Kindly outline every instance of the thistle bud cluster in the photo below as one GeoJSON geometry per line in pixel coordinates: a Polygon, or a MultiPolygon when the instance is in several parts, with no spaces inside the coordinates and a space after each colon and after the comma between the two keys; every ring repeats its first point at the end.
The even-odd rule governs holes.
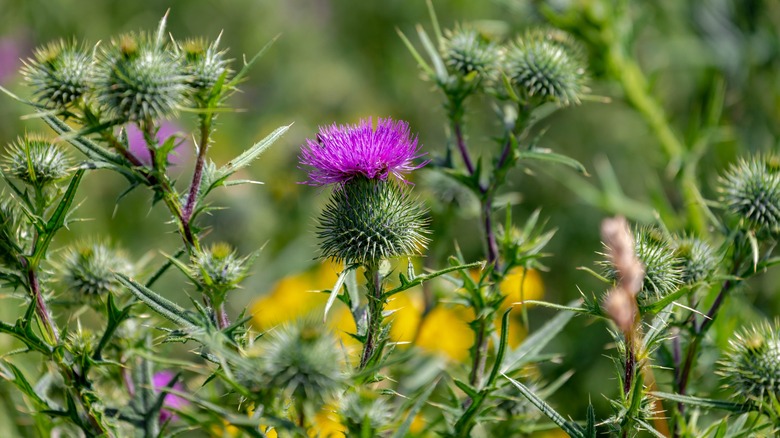
{"type": "Polygon", "coordinates": [[[75,108],[88,108],[92,112],[97,111],[113,122],[142,122],[173,117],[179,109],[191,106],[201,106],[221,77],[230,72],[223,51],[218,48],[219,40],[210,43],[202,39],[192,39],[181,42],[168,42],[161,39],[161,33],[153,35],[142,33],[126,33],[88,52],[84,45],[71,41],[56,41],[36,50],[34,56],[26,61],[22,72],[33,93],[36,103],[46,108],[71,112],[75,108]]]}

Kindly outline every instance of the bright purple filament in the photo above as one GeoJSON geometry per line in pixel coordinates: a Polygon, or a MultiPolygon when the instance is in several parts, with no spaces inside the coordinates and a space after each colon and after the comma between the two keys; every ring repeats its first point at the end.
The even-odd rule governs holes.
{"type": "Polygon", "coordinates": [[[391,174],[406,183],[403,174],[424,166],[427,162],[414,165],[413,160],[421,157],[416,136],[412,137],[407,123],[403,121],[394,121],[390,118],[379,119],[375,130],[371,118],[361,120],[358,125],[335,125],[321,127],[314,140],[308,139],[301,152],[300,161],[301,165],[310,167],[308,180],[304,183],[315,186],[322,186],[330,184],[343,184],[360,175],[366,178],[384,180],[391,174]]]}

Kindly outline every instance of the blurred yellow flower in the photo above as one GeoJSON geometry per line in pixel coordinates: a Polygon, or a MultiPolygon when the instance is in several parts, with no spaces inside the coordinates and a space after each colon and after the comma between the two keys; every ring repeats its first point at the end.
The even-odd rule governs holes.
{"type": "Polygon", "coordinates": [[[540,275],[537,270],[531,269],[527,270],[522,267],[514,267],[499,285],[500,291],[507,296],[501,307],[505,309],[516,303],[526,300],[538,300],[544,297],[544,286],[540,275]]]}
{"type": "Polygon", "coordinates": [[[463,307],[455,308],[439,306],[430,311],[421,323],[415,345],[430,352],[439,353],[457,361],[464,361],[469,355],[469,349],[474,341],[474,334],[467,324],[474,318],[471,310],[463,307]]]}
{"type": "Polygon", "coordinates": [[[422,299],[416,294],[414,289],[393,295],[385,308],[388,311],[394,312],[386,319],[390,322],[390,339],[394,342],[413,342],[420,324],[423,307],[422,299]]]}

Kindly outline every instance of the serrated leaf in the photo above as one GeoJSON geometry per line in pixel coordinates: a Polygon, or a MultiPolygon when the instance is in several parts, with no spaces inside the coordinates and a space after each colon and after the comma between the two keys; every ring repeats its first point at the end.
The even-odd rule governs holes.
{"type": "Polygon", "coordinates": [[[199,321],[193,317],[191,313],[178,305],[166,299],[142,285],[138,283],[121,273],[114,273],[115,277],[137,298],[146,304],[162,316],[179,325],[189,329],[194,329],[200,326],[199,321]]]}
{"type": "Polygon", "coordinates": [[[26,378],[20,369],[8,361],[3,360],[2,363],[9,368],[13,376],[0,376],[5,377],[19,389],[24,394],[31,398],[37,406],[38,409],[47,409],[48,405],[38,394],[26,378]]]}
{"type": "Polygon", "coordinates": [[[662,392],[652,392],[651,395],[663,399],[698,407],[723,410],[736,413],[742,413],[749,412],[751,408],[750,404],[744,403],[738,403],[719,400],[702,398],[698,397],[662,392]]]}
{"type": "Polygon", "coordinates": [[[509,377],[502,373],[503,376],[519,390],[521,394],[525,397],[538,409],[546,416],[557,425],[572,437],[579,438],[584,438],[585,436],[581,427],[575,423],[568,421],[543,400],[536,396],[536,394],[520,382],[509,377]]]}
{"type": "Polygon", "coordinates": [[[454,271],[460,271],[476,267],[483,267],[485,262],[477,262],[454,266],[430,273],[418,276],[404,284],[384,293],[385,297],[391,296],[423,283],[424,282],[454,271]]]}
{"type": "Polygon", "coordinates": [[[228,177],[240,169],[247,166],[269,147],[289,129],[292,125],[292,124],[280,127],[235,158],[222,167],[217,172],[218,176],[217,181],[228,177]]]}

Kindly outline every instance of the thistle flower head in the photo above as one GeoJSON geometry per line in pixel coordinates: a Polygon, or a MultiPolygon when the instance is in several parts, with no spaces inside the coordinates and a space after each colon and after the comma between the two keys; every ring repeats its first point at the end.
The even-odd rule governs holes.
{"type": "Polygon", "coordinates": [[[113,117],[126,121],[141,121],[165,118],[175,115],[179,107],[185,104],[185,95],[188,90],[187,84],[189,77],[185,74],[181,59],[172,51],[146,34],[125,34],[104,48],[98,59],[96,70],[95,92],[98,103],[113,117]]]}
{"type": "Polygon", "coordinates": [[[3,165],[3,171],[7,174],[16,178],[25,183],[35,187],[41,188],[68,176],[69,172],[70,162],[67,156],[61,148],[40,134],[28,134],[23,137],[19,137],[16,142],[10,144],[7,149],[7,153],[3,165]]]}
{"type": "Polygon", "coordinates": [[[778,328],[780,321],[776,320],[773,325],[766,321],[737,333],[730,341],[730,349],[720,363],[719,373],[723,376],[725,384],[733,390],[742,401],[752,401],[760,403],[776,403],[780,398],[780,332],[778,328]]]}
{"type": "Polygon", "coordinates": [[[132,266],[123,251],[117,249],[105,242],[97,240],[89,240],[74,244],[66,250],[60,268],[63,281],[67,289],[84,296],[96,296],[108,293],[115,293],[121,289],[121,285],[115,277],[114,273],[131,274],[132,266]]]}
{"type": "Polygon", "coordinates": [[[289,396],[310,402],[318,406],[335,396],[343,382],[343,357],[336,338],[327,330],[313,322],[307,321],[300,321],[294,324],[279,327],[262,339],[261,365],[254,379],[260,378],[260,385],[264,388],[283,388],[289,396]]]}
{"type": "Polygon", "coordinates": [[[227,51],[218,49],[219,39],[211,44],[204,39],[198,38],[196,39],[188,39],[178,44],[177,49],[183,60],[186,73],[189,78],[188,82],[191,88],[197,93],[208,92],[225,72],[229,70],[227,66],[228,61],[224,56],[227,51]]]}
{"type": "Polygon", "coordinates": [[[321,240],[322,256],[339,261],[345,261],[349,263],[374,264],[384,259],[405,255],[419,254],[429,240],[425,237],[427,221],[424,217],[424,212],[410,195],[407,186],[368,179],[361,177],[354,179],[341,190],[334,190],[330,200],[319,220],[318,235],[321,240]]]}
{"type": "Polygon", "coordinates": [[[247,259],[239,257],[234,249],[229,245],[225,243],[216,243],[209,247],[204,248],[193,256],[192,265],[194,277],[198,283],[210,291],[222,295],[228,291],[237,288],[239,283],[247,276],[247,259]]]}
{"type": "Polygon", "coordinates": [[[528,98],[538,98],[544,101],[553,101],[562,107],[580,103],[580,97],[587,92],[586,83],[586,71],[582,56],[570,38],[560,31],[554,30],[536,30],[527,32],[508,47],[505,58],[504,69],[507,75],[517,87],[520,94],[528,98]]]}
{"type": "MultiPolygon", "coordinates": [[[[641,287],[637,295],[638,300],[640,304],[653,302],[677,290],[682,285],[682,271],[680,267],[681,261],[676,255],[662,231],[656,228],[646,227],[639,227],[633,232],[634,248],[635,254],[644,268],[644,275],[641,287]]],[[[605,276],[612,280],[617,280],[618,273],[612,260],[600,262],[605,269],[605,276]]]]}
{"type": "Polygon", "coordinates": [[[333,184],[343,184],[359,177],[371,180],[386,180],[391,174],[400,180],[405,181],[402,174],[421,167],[426,163],[414,164],[413,160],[423,156],[419,151],[417,137],[412,137],[407,123],[390,119],[379,119],[375,129],[371,118],[362,119],[357,125],[332,125],[328,127],[321,127],[315,139],[308,139],[301,151],[300,164],[310,168],[307,184],[318,186],[333,184]]]}
{"type": "Polygon", "coordinates": [[[463,76],[475,75],[480,78],[490,77],[496,70],[499,54],[498,47],[474,29],[463,27],[456,27],[454,30],[445,30],[445,39],[443,45],[443,58],[448,67],[457,74],[463,76]]]}
{"type": "Polygon", "coordinates": [[[746,159],[740,159],[736,164],[732,165],[720,179],[720,185],[721,201],[731,214],[739,218],[742,225],[756,231],[766,231],[773,234],[780,232],[780,158],[773,156],[765,156],[759,155],[746,159]]]}
{"type": "Polygon", "coordinates": [[[707,281],[716,270],[718,262],[715,255],[715,250],[706,242],[695,237],[685,236],[673,242],[675,254],[681,261],[681,279],[684,284],[692,284],[703,281],[707,281]]]}
{"type": "Polygon", "coordinates": [[[34,57],[27,60],[22,69],[22,73],[26,81],[33,89],[34,99],[39,103],[49,108],[63,109],[81,99],[89,89],[92,76],[93,61],[91,55],[87,53],[83,45],[79,45],[74,41],[59,40],[35,50],[34,57]]]}

